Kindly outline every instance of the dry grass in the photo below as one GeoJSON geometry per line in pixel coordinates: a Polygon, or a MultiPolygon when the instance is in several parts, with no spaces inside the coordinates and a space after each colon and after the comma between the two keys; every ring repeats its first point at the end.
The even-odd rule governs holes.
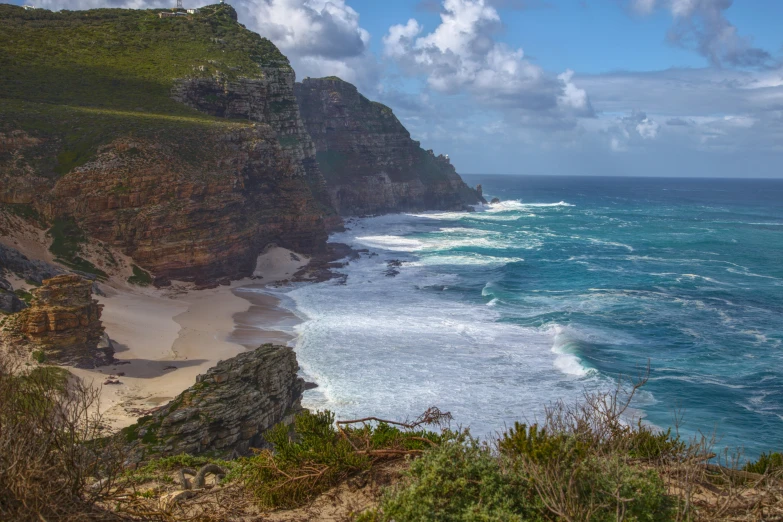
{"type": "MultiPolygon", "coordinates": [[[[280,453],[265,452],[244,461],[215,461],[201,457],[181,456],[158,460],[136,470],[122,470],[122,454],[104,435],[97,407],[97,393],[59,368],[26,366],[1,355],[0,372],[0,520],[39,521],[147,520],[152,521],[246,521],[351,520],[366,510],[363,520],[384,520],[384,508],[396,493],[411,487],[405,502],[421,505],[420,493],[436,497],[444,491],[440,486],[428,490],[404,472],[415,458],[417,468],[426,468],[428,459],[448,468],[450,460],[441,458],[464,444],[461,438],[420,434],[417,423],[401,423],[402,432],[392,426],[394,422],[368,418],[333,424],[333,417],[304,416],[299,427],[305,436],[280,428],[276,434],[280,453]],[[290,488],[290,477],[305,476],[313,494],[304,494],[295,487],[284,498],[297,498],[297,509],[275,510],[264,494],[290,488]],[[206,483],[193,479],[183,484],[183,467],[228,474],[224,480],[209,474],[206,483]],[[333,480],[307,476],[327,466],[340,471],[333,480]],[[254,469],[270,483],[247,483],[254,469]]],[[[761,466],[763,474],[745,470],[741,452],[715,451],[715,437],[701,436],[683,442],[675,432],[656,432],[633,420],[629,405],[644,381],[643,377],[604,394],[587,394],[577,404],[554,403],[539,426],[517,425],[486,449],[462,456],[479,455],[487,465],[498,467],[503,491],[518,492],[513,503],[500,506],[513,516],[517,507],[541,521],[669,520],[676,521],[783,521],[783,469],[761,466]]],[[[416,520],[440,520],[431,512],[416,520]]],[[[457,482],[448,487],[461,490],[457,482]]]]}
{"type": "Polygon", "coordinates": [[[65,371],[54,367],[27,367],[15,362],[13,358],[3,355],[0,359],[0,519],[20,521],[65,520],[109,520],[121,518],[114,514],[95,508],[95,502],[106,494],[112,486],[122,461],[118,452],[108,443],[101,443],[102,427],[100,415],[94,413],[98,395],[97,390],[85,386],[65,371]],[[103,479],[96,486],[87,487],[98,479],[103,479]]]}

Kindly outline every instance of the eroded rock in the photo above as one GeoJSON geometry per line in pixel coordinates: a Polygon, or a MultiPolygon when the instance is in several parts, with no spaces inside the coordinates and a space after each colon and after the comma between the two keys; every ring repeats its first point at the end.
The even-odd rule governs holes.
{"type": "Polygon", "coordinates": [[[264,447],[263,433],[279,422],[290,422],[295,414],[301,410],[301,396],[305,385],[303,380],[297,376],[298,366],[294,352],[290,347],[267,344],[255,350],[243,353],[231,359],[220,362],[204,374],[198,376],[195,384],[166,405],[149,416],[139,419],[138,423],[123,430],[120,435],[128,445],[129,463],[138,463],[152,456],[176,455],[181,453],[198,454],[208,452],[225,455],[248,453],[251,447],[264,447]]]}
{"type": "Polygon", "coordinates": [[[113,360],[113,349],[109,346],[98,347],[104,336],[104,331],[100,318],[103,306],[92,298],[92,282],[77,275],[61,275],[50,279],[45,279],[42,286],[31,290],[32,298],[30,307],[6,318],[0,330],[0,344],[7,350],[21,350],[29,353],[40,352],[45,358],[46,362],[81,367],[93,367],[108,364],[113,360]]]}

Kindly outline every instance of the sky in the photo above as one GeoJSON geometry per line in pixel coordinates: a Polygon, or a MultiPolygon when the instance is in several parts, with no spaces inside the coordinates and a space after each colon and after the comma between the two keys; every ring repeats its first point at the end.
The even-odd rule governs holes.
{"type": "MultiPolygon", "coordinates": [[[[416,0],[228,0],[237,9],[241,23],[273,41],[290,59],[298,78],[336,75],[355,84],[366,97],[389,105],[414,138],[437,153],[448,154],[460,173],[749,177],[783,177],[783,32],[783,0],[416,0]]],[[[174,0],[35,0],[33,4],[55,10],[100,7],[162,7],[174,0]]],[[[206,1],[184,0],[185,7],[197,7],[206,1]]]]}

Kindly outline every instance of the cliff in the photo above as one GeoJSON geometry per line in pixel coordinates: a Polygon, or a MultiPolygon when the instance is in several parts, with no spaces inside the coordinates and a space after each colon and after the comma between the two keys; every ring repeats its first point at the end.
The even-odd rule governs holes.
{"type": "Polygon", "coordinates": [[[34,351],[40,351],[47,362],[84,367],[92,367],[112,362],[113,352],[109,344],[100,346],[104,340],[104,330],[100,320],[102,305],[92,298],[92,282],[75,275],[63,275],[42,281],[43,285],[32,290],[32,300],[30,306],[6,318],[0,329],[0,345],[6,350],[24,350],[23,355],[29,355],[34,351]]]}
{"type": "Polygon", "coordinates": [[[228,456],[233,453],[246,454],[251,447],[264,447],[263,433],[277,423],[292,419],[293,415],[301,410],[300,400],[304,387],[304,381],[297,376],[298,364],[292,348],[267,344],[255,350],[243,353],[217,365],[198,377],[195,385],[186,390],[165,406],[151,415],[140,419],[137,424],[124,429],[119,435],[128,446],[128,460],[132,463],[140,462],[149,456],[157,457],[185,453],[195,455],[207,452],[228,456]]]}
{"type": "Polygon", "coordinates": [[[359,93],[356,87],[335,77],[316,79],[308,78],[295,86],[295,92],[306,127],[315,144],[318,161],[326,179],[332,204],[342,215],[355,215],[414,210],[436,209],[459,210],[483,200],[480,193],[466,185],[457,173],[446,156],[435,156],[432,151],[424,151],[387,106],[369,100],[359,93]]]}
{"type": "Polygon", "coordinates": [[[328,229],[340,223],[328,200],[313,145],[300,118],[293,90],[294,74],[287,60],[269,41],[237,24],[235,11],[228,5],[206,6],[196,15],[161,18],[156,10],[103,9],[56,13],[0,4],[0,176],[0,204],[29,208],[51,224],[68,223],[71,229],[120,249],[163,281],[168,278],[201,281],[249,275],[262,248],[270,242],[308,254],[323,250],[328,229]]]}

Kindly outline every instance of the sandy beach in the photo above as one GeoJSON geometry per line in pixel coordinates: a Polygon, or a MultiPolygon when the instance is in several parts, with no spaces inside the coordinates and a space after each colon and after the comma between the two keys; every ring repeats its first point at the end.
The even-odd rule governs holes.
{"type": "Polygon", "coordinates": [[[264,286],[289,279],[295,271],[308,263],[309,259],[283,248],[273,247],[259,257],[254,279],[248,278],[212,289],[194,290],[190,284],[173,282],[172,287],[161,289],[132,287],[119,284],[104,285],[105,296],[95,297],[104,305],[102,320],[107,333],[115,344],[117,364],[89,370],[69,368],[74,374],[101,389],[100,409],[107,424],[115,429],[129,425],[151,409],[166,403],[194,383],[197,375],[205,372],[219,361],[230,358],[245,350],[269,342],[286,344],[293,336],[276,328],[290,329],[298,320],[294,315],[278,306],[279,300],[260,291],[264,286]],[[103,384],[115,379],[120,384],[103,384]]]}

